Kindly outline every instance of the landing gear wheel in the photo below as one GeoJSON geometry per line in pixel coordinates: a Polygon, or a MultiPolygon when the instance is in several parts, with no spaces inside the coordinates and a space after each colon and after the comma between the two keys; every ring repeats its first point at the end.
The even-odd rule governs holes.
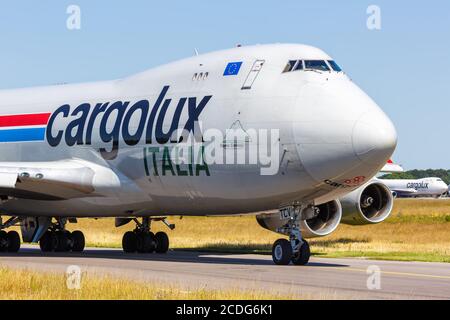
{"type": "Polygon", "coordinates": [[[122,240],[122,246],[125,253],[132,253],[136,252],[141,253],[152,253],[156,251],[158,253],[166,253],[169,248],[169,239],[166,233],[162,232],[159,232],[155,235],[151,230],[152,221],[161,221],[172,230],[175,228],[175,225],[167,223],[165,218],[160,218],[142,217],[142,222],[139,222],[137,218],[129,219],[136,223],[136,229],[125,233],[122,240]]]}
{"type": "Polygon", "coordinates": [[[303,240],[303,243],[300,249],[300,251],[292,256],[292,260],[293,264],[298,265],[305,265],[309,262],[310,256],[310,249],[309,245],[307,241],[303,240]]]}
{"type": "Polygon", "coordinates": [[[166,233],[162,232],[158,232],[155,236],[156,244],[156,252],[159,253],[167,253],[169,248],[169,239],[166,233]]]}
{"type": "Polygon", "coordinates": [[[54,238],[55,236],[53,232],[49,231],[47,231],[41,238],[39,242],[40,248],[42,252],[49,252],[53,251],[54,246],[56,246],[56,242],[54,238]]]}
{"type": "Polygon", "coordinates": [[[80,231],[75,231],[71,233],[72,245],[72,251],[75,252],[83,252],[85,247],[85,239],[84,234],[80,231]]]}
{"type": "Polygon", "coordinates": [[[122,241],[122,246],[125,253],[133,253],[137,251],[137,237],[135,232],[129,231],[124,234],[122,241]]]}
{"type": "Polygon", "coordinates": [[[141,232],[137,234],[137,249],[138,253],[150,253],[154,251],[155,235],[151,232],[141,232]]]}
{"type": "Polygon", "coordinates": [[[288,240],[284,239],[278,239],[274,244],[272,248],[272,257],[275,264],[280,265],[288,265],[290,262],[293,256],[291,244],[288,240]]]}
{"type": "Polygon", "coordinates": [[[148,248],[148,253],[152,253],[155,252],[156,248],[156,241],[155,234],[153,232],[149,232],[151,233],[148,233],[148,235],[150,239],[150,244],[148,248]]]}
{"type": "Polygon", "coordinates": [[[8,244],[8,240],[7,233],[4,231],[0,231],[0,252],[6,252],[7,250],[8,244]]]}
{"type": "Polygon", "coordinates": [[[13,253],[15,253],[19,251],[20,250],[21,242],[19,234],[15,231],[11,231],[7,233],[8,246],[7,251],[13,253]]]}
{"type": "Polygon", "coordinates": [[[56,237],[56,247],[54,247],[54,250],[57,252],[66,252],[70,250],[70,232],[64,231],[57,231],[55,235],[56,237]]]}

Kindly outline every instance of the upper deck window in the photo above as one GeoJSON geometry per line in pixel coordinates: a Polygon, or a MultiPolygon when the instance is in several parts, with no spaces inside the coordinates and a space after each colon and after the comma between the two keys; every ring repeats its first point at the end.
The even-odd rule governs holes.
{"type": "Polygon", "coordinates": [[[328,62],[332,69],[337,72],[341,72],[342,70],[338,64],[334,61],[332,60],[328,60],[328,62]]]}
{"type": "Polygon", "coordinates": [[[330,71],[330,69],[327,64],[324,60],[305,60],[305,69],[308,70],[313,70],[326,71],[330,71]]]}

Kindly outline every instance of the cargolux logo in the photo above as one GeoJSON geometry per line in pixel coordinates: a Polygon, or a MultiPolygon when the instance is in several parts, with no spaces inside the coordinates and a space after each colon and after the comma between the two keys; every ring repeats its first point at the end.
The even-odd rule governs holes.
{"type": "Polygon", "coordinates": [[[428,189],[429,183],[421,182],[419,183],[407,183],[407,188],[416,189],[414,190],[423,189],[428,189]]]}
{"type": "Polygon", "coordinates": [[[137,145],[144,136],[146,144],[152,144],[154,136],[158,144],[165,144],[170,141],[175,143],[182,141],[171,141],[176,130],[183,129],[183,133],[199,133],[198,122],[200,115],[213,96],[204,96],[202,100],[198,102],[196,97],[183,97],[179,99],[172,117],[170,126],[166,133],[163,129],[167,112],[172,102],[171,98],[165,99],[170,86],[165,86],[154,103],[151,110],[149,100],[142,100],[133,104],[121,101],[98,103],[92,108],[91,104],[85,103],[80,105],[72,111],[71,106],[66,104],[57,109],[49,118],[46,133],[46,139],[50,146],[57,147],[64,141],[67,146],[82,145],[91,145],[94,128],[98,133],[102,142],[111,144],[110,151],[105,148],[99,149],[105,159],[114,159],[117,155],[119,147],[119,141],[123,140],[127,145],[132,146],[137,145]],[[71,121],[64,130],[54,128],[56,123],[68,117],[71,121]],[[184,126],[180,126],[180,117],[186,105],[188,106],[188,118],[184,126]],[[95,127],[96,120],[100,122],[99,126],[95,127]]]}

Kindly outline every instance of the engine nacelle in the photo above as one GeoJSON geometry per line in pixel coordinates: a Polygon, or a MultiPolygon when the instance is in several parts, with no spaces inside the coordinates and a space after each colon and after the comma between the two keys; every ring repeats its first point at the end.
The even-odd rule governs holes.
{"type": "MultiPolygon", "coordinates": [[[[315,207],[316,213],[315,217],[307,220],[301,221],[301,225],[302,236],[305,238],[322,237],[331,234],[337,227],[341,221],[342,213],[342,208],[340,203],[337,199],[324,204],[319,205],[315,207]]],[[[261,227],[279,233],[279,229],[287,224],[289,219],[290,218],[282,216],[279,212],[259,215],[256,218],[261,227]]]]}
{"type": "Polygon", "coordinates": [[[393,208],[394,197],[389,188],[381,181],[373,180],[372,181],[356,190],[341,198],[340,200],[343,210],[342,223],[352,225],[357,225],[376,224],[381,222],[388,218],[393,208]]]}

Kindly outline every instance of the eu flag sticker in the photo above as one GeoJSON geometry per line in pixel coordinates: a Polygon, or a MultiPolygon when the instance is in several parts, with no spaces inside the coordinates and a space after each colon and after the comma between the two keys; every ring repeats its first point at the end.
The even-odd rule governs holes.
{"type": "Polygon", "coordinates": [[[239,72],[242,65],[242,62],[232,62],[228,64],[224,72],[224,76],[229,76],[238,75],[239,72]]]}

